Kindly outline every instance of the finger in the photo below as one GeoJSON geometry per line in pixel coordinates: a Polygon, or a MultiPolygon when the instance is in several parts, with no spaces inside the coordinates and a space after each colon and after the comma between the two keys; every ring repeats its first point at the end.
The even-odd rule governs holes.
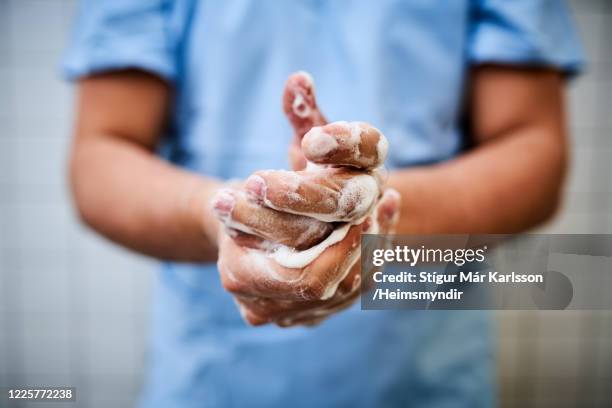
{"type": "Polygon", "coordinates": [[[361,282],[361,266],[359,261],[352,266],[350,271],[346,278],[342,280],[338,287],[338,294],[341,296],[345,296],[359,290],[361,282]]]}
{"type": "Polygon", "coordinates": [[[383,234],[390,234],[394,233],[395,227],[399,219],[401,200],[401,195],[394,189],[389,188],[384,191],[382,196],[376,206],[376,214],[378,226],[378,233],[383,234]]]}
{"type": "Polygon", "coordinates": [[[289,147],[288,156],[289,154],[289,162],[291,169],[296,170],[301,170],[305,169],[307,165],[307,161],[304,155],[301,150],[299,143],[292,143],[289,147]]]}
{"type": "Polygon", "coordinates": [[[291,124],[295,131],[295,135],[298,143],[304,135],[307,132],[314,126],[319,126],[323,125],[327,122],[319,109],[316,102],[314,84],[312,77],[307,73],[303,71],[299,71],[289,76],[284,88],[283,99],[283,109],[291,124]]]}
{"type": "Polygon", "coordinates": [[[298,72],[291,75],[288,79],[286,83],[283,95],[283,109],[288,119],[294,130],[294,137],[289,149],[289,161],[290,165],[293,170],[301,170],[305,168],[307,163],[300,146],[301,141],[305,133],[309,131],[313,126],[320,126],[325,124],[326,120],[318,108],[315,96],[314,84],[310,75],[305,72],[298,72]]]}
{"type": "Polygon", "coordinates": [[[260,237],[253,235],[231,228],[226,228],[226,232],[238,245],[249,248],[264,250],[269,249],[270,243],[264,239],[260,237]]]}
{"type": "Polygon", "coordinates": [[[311,301],[293,301],[273,299],[267,298],[249,297],[238,295],[234,298],[241,308],[241,313],[247,312],[251,315],[256,316],[258,320],[262,321],[271,322],[282,319],[288,318],[299,314],[310,309],[315,309],[328,302],[319,300],[311,301]]]}
{"type": "Polygon", "coordinates": [[[371,169],[381,166],[387,157],[388,141],[380,131],[367,123],[357,122],[335,122],[324,126],[314,127],[305,135],[301,143],[302,151],[307,160],[320,164],[357,167],[363,169],[371,169]]]}
{"type": "Polygon", "coordinates": [[[291,322],[289,326],[283,326],[282,324],[278,323],[276,324],[280,327],[285,327],[302,326],[310,328],[313,327],[317,326],[327,319],[330,315],[324,315],[326,316],[311,318],[301,319],[297,321],[293,322],[291,322]]]}
{"type": "Polygon", "coordinates": [[[355,263],[349,274],[339,286],[334,296],[326,300],[294,301],[236,295],[235,300],[244,319],[254,326],[272,322],[281,327],[286,327],[298,325],[313,326],[324,320],[330,315],[350,306],[359,295],[360,277],[359,263],[355,263]]]}
{"type": "MultiPolygon", "coordinates": [[[[230,189],[222,189],[213,200],[213,208],[215,213],[227,228],[240,231],[247,234],[265,239],[265,240],[299,249],[306,249],[323,240],[333,229],[332,225],[308,217],[277,211],[260,205],[248,200],[243,192],[230,189]]],[[[251,241],[260,246],[256,239],[247,238],[242,234],[236,234],[234,237],[247,242],[250,247],[251,241]]]]}
{"type": "Polygon", "coordinates": [[[241,297],[235,297],[234,300],[236,304],[243,319],[248,323],[253,326],[259,326],[272,322],[269,318],[262,316],[250,307],[248,305],[241,297]]]}
{"type": "Polygon", "coordinates": [[[300,268],[291,268],[282,266],[264,252],[243,247],[238,245],[226,234],[221,234],[218,264],[222,283],[225,289],[236,295],[284,300],[301,301],[326,299],[335,293],[337,285],[345,278],[351,266],[359,256],[361,226],[351,226],[343,239],[329,246],[309,264],[300,268]]]}
{"type": "Polygon", "coordinates": [[[360,275],[359,263],[355,263],[349,274],[338,287],[338,289],[331,298],[324,300],[302,300],[298,301],[256,297],[250,296],[236,295],[235,298],[237,302],[259,318],[268,321],[277,321],[281,319],[296,318],[300,318],[306,316],[310,318],[315,315],[314,311],[324,308],[334,308],[348,298],[353,298],[359,293],[360,275]]]}
{"type": "Polygon", "coordinates": [[[362,232],[366,234],[393,234],[396,225],[399,219],[400,212],[401,198],[400,194],[396,190],[388,188],[384,191],[382,196],[376,205],[372,214],[368,215],[362,224],[362,232]]]}
{"type": "MultiPolygon", "coordinates": [[[[393,189],[386,189],[371,215],[367,217],[362,226],[363,233],[368,234],[393,234],[398,221],[400,213],[401,197],[399,193],[393,189]]],[[[360,275],[355,278],[359,281],[354,282],[356,286],[360,286],[360,291],[368,291],[372,286],[374,282],[371,278],[372,274],[379,268],[370,263],[363,263],[364,269],[360,270],[360,275]]],[[[377,246],[384,245],[389,245],[391,240],[383,239],[375,242],[377,246]]],[[[375,245],[371,241],[369,245],[375,245]]]]}
{"type": "Polygon", "coordinates": [[[350,306],[359,295],[358,291],[354,291],[344,294],[339,294],[327,300],[297,301],[279,300],[275,299],[251,297],[236,295],[235,300],[238,305],[243,318],[253,325],[263,324],[273,322],[282,327],[286,327],[298,325],[304,325],[311,326],[317,324],[327,318],[330,314],[335,313],[350,306]]]}
{"type": "Polygon", "coordinates": [[[352,305],[359,296],[359,292],[356,291],[347,296],[339,296],[324,302],[320,302],[319,306],[314,307],[278,318],[273,320],[274,324],[280,327],[289,327],[301,325],[304,326],[314,326],[320,323],[332,315],[348,308],[352,305]]]}
{"type": "Polygon", "coordinates": [[[253,326],[258,326],[269,323],[274,323],[280,327],[289,327],[299,325],[312,326],[317,324],[326,319],[329,314],[323,311],[322,305],[329,303],[329,301],[307,301],[303,302],[281,301],[270,299],[236,296],[236,301],[243,319],[253,326]]]}
{"type": "Polygon", "coordinates": [[[262,171],[256,173],[247,180],[245,188],[251,199],[268,207],[279,211],[308,216],[326,222],[342,222],[358,220],[367,214],[373,206],[380,193],[380,188],[377,178],[369,174],[343,168],[327,168],[314,172],[262,171]]]}

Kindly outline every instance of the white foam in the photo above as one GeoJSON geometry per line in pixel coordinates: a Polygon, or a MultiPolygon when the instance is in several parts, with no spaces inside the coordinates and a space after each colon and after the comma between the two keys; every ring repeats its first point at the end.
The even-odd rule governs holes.
{"type": "Polygon", "coordinates": [[[228,228],[238,231],[244,232],[245,233],[254,235],[255,233],[253,229],[242,223],[235,221],[231,216],[227,218],[227,219],[223,221],[225,226],[228,228]]]}
{"type": "Polygon", "coordinates": [[[339,146],[335,138],[331,135],[325,132],[322,127],[314,127],[308,132],[307,132],[304,138],[308,144],[308,150],[317,158],[323,158],[339,146]]]}
{"type": "MultiPolygon", "coordinates": [[[[359,224],[364,221],[362,219],[352,224],[345,224],[341,227],[336,229],[327,239],[309,249],[301,251],[297,251],[285,246],[279,246],[272,252],[267,255],[280,265],[289,268],[303,268],[307,266],[320,256],[327,248],[343,240],[346,236],[351,226],[359,224]]],[[[320,299],[325,300],[331,298],[335,293],[339,285],[348,275],[360,257],[360,244],[355,244],[352,249],[346,262],[345,270],[326,286],[320,299]]],[[[372,234],[378,233],[378,224],[375,218],[372,221],[372,225],[367,233],[372,234]]]]}
{"type": "Polygon", "coordinates": [[[345,271],[341,274],[333,281],[326,287],[320,299],[325,300],[331,298],[335,294],[340,283],[347,277],[351,270],[359,259],[360,252],[360,248],[352,250],[351,256],[345,271]]]}
{"type": "Polygon", "coordinates": [[[269,264],[270,260],[270,256],[265,252],[256,249],[252,249],[248,248],[246,252],[248,256],[248,261],[259,270],[267,274],[268,278],[277,281],[282,282],[286,282],[291,281],[279,275],[276,271],[274,267],[269,264]]]}
{"type": "Polygon", "coordinates": [[[292,107],[294,114],[301,118],[306,118],[312,116],[312,110],[310,106],[306,103],[304,97],[301,92],[296,92],[292,107]]]}
{"type": "MultiPolygon", "coordinates": [[[[226,228],[229,235],[235,237],[237,231],[256,236],[263,236],[268,232],[272,231],[275,227],[273,215],[266,212],[252,212],[246,213],[245,223],[236,220],[233,216],[234,203],[229,214],[225,215],[219,217],[226,228]],[[252,225],[261,227],[252,227],[248,225],[252,225]]],[[[301,232],[295,242],[295,246],[300,246],[318,236],[322,236],[325,231],[327,231],[326,225],[317,220],[310,217],[300,217],[293,220],[294,224],[301,232]]],[[[270,249],[275,248],[274,243],[264,240],[261,246],[270,249]]],[[[234,195],[228,194],[231,199],[234,195]]]]}
{"type": "MultiPolygon", "coordinates": [[[[304,268],[310,264],[316,259],[329,247],[345,239],[351,226],[361,224],[368,216],[372,217],[370,227],[365,233],[376,234],[380,231],[376,216],[376,202],[380,192],[377,176],[370,174],[362,174],[347,180],[339,193],[337,204],[337,210],[331,214],[292,212],[295,214],[304,215],[323,222],[345,222],[341,226],[335,229],[328,237],[318,244],[305,250],[300,251],[284,245],[277,245],[265,252],[254,250],[249,250],[252,260],[262,267],[266,267],[271,278],[279,280],[288,280],[281,277],[267,265],[267,260],[272,260],[282,267],[295,269],[304,268]]],[[[314,155],[321,157],[327,154],[338,146],[337,140],[318,127],[310,130],[306,136],[310,138],[310,148],[314,155]]],[[[356,243],[343,263],[347,265],[340,275],[326,286],[321,299],[330,299],[335,293],[339,285],[346,277],[359,259],[360,253],[360,244],[356,243]]],[[[354,149],[356,157],[360,156],[359,146],[363,130],[360,122],[336,122],[336,124],[350,127],[350,136],[346,141],[350,148],[354,149]]],[[[300,179],[292,172],[288,172],[284,181],[289,185],[289,196],[296,195],[295,199],[302,199],[297,193],[300,179]]],[[[383,163],[388,152],[388,142],[382,134],[377,145],[378,163],[383,163]]],[[[293,107],[294,112],[301,117],[299,105],[304,103],[303,96],[297,92],[293,107]]],[[[317,165],[307,160],[307,171],[325,170],[327,166],[317,165]]],[[[280,209],[273,205],[264,194],[264,202],[266,206],[280,211],[293,212],[285,208],[280,209]]],[[[359,279],[353,283],[359,286],[359,279]]],[[[306,72],[301,74],[310,77],[306,72]]]]}
{"type": "Polygon", "coordinates": [[[342,190],[338,205],[338,213],[352,217],[365,215],[373,206],[379,194],[379,189],[378,184],[372,175],[358,175],[348,180],[342,190]]]}
{"type": "Polygon", "coordinates": [[[297,251],[286,246],[279,245],[269,256],[273,259],[280,265],[289,268],[303,268],[310,264],[330,246],[339,242],[346,237],[351,224],[346,224],[341,227],[337,228],[324,240],[320,243],[308,249],[301,251],[297,251]]]}
{"type": "MultiPolygon", "coordinates": [[[[294,100],[292,105],[292,109],[295,115],[301,118],[308,118],[313,114],[313,110],[311,106],[306,103],[304,96],[301,92],[296,90],[294,100]]],[[[314,94],[315,90],[315,85],[314,80],[311,74],[305,71],[299,71],[295,74],[302,76],[306,81],[314,94]]]]}
{"type": "Polygon", "coordinates": [[[359,158],[361,155],[360,149],[360,145],[362,130],[361,126],[359,122],[351,122],[348,124],[350,128],[350,137],[347,142],[349,143],[354,152],[355,158],[359,158]]]}
{"type": "MultiPolygon", "coordinates": [[[[379,189],[377,181],[372,175],[367,174],[363,174],[354,177],[348,180],[340,191],[336,211],[332,213],[316,213],[293,211],[287,208],[280,208],[276,206],[265,196],[264,202],[267,207],[277,210],[310,217],[325,222],[348,222],[356,218],[360,218],[366,215],[375,202],[379,194],[379,189]]],[[[288,192],[288,196],[295,200],[302,200],[300,194],[288,192]]]]}
{"type": "Polygon", "coordinates": [[[319,172],[323,171],[328,167],[325,165],[321,165],[307,160],[306,162],[306,166],[305,170],[311,172],[319,172]]]}
{"type": "MultiPolygon", "coordinates": [[[[280,265],[289,268],[303,268],[307,266],[320,256],[327,248],[343,240],[346,236],[351,226],[361,224],[368,215],[352,223],[347,223],[336,229],[322,242],[306,250],[298,251],[283,245],[277,246],[268,256],[280,265]]],[[[352,248],[346,269],[333,281],[328,284],[321,298],[323,300],[331,298],[335,293],[339,284],[343,281],[359,259],[361,245],[357,244],[352,248]]],[[[371,226],[367,232],[369,234],[377,234],[379,231],[379,226],[375,214],[372,214],[371,226]]],[[[376,213],[375,209],[372,213],[376,213]]]]}
{"type": "MultiPolygon", "coordinates": [[[[371,212],[360,219],[350,224],[345,224],[341,227],[336,229],[328,238],[317,245],[307,250],[301,251],[294,250],[285,246],[278,246],[269,256],[281,265],[290,268],[303,268],[310,264],[330,246],[340,241],[346,237],[349,229],[352,225],[358,225],[365,221],[366,217],[371,216],[370,225],[369,229],[364,233],[371,234],[377,234],[381,231],[376,215],[377,211],[374,207],[371,212]]],[[[339,285],[348,275],[360,257],[360,244],[357,244],[351,251],[349,260],[346,269],[333,281],[329,283],[321,297],[321,300],[330,299],[335,293],[339,285]]],[[[356,280],[354,285],[358,286],[361,282],[356,280]]]]}
{"type": "Polygon", "coordinates": [[[388,143],[387,138],[381,135],[377,144],[377,151],[378,161],[379,165],[382,165],[386,159],[388,152],[388,143]]]}

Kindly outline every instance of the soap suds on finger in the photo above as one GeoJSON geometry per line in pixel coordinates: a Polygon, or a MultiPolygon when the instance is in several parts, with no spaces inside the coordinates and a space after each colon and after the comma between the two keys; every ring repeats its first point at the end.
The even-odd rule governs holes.
{"type": "Polygon", "coordinates": [[[365,215],[381,193],[379,179],[374,172],[362,172],[337,168],[328,168],[315,165],[307,172],[261,171],[247,179],[246,187],[250,197],[253,201],[272,209],[282,212],[305,216],[325,222],[350,222],[365,215]]]}
{"type": "Polygon", "coordinates": [[[352,122],[348,124],[350,131],[350,137],[348,141],[349,146],[353,149],[356,159],[360,158],[361,154],[360,147],[361,141],[362,129],[360,124],[356,122],[352,122]]]}
{"type": "Polygon", "coordinates": [[[387,138],[381,135],[377,144],[377,153],[380,163],[380,165],[382,165],[387,156],[388,152],[388,142],[387,138]]]}
{"type": "Polygon", "coordinates": [[[285,94],[283,98],[284,109],[287,114],[291,113],[296,116],[300,128],[304,131],[299,135],[302,136],[312,125],[324,122],[321,115],[316,109],[316,104],[314,96],[314,81],[311,75],[304,71],[298,71],[290,76],[286,84],[285,94]],[[303,126],[309,124],[308,128],[304,128],[303,126]]]}
{"type": "Polygon", "coordinates": [[[307,160],[315,163],[333,166],[347,166],[365,170],[371,170],[382,165],[385,161],[388,150],[388,144],[386,139],[378,129],[366,123],[358,122],[348,122],[340,121],[310,129],[305,135],[301,143],[302,150],[307,160]]]}
{"type": "Polygon", "coordinates": [[[296,91],[293,103],[292,105],[292,109],[295,115],[301,118],[306,118],[312,115],[312,109],[306,101],[303,94],[299,91],[296,91]]]}
{"type": "MultiPolygon", "coordinates": [[[[263,201],[266,206],[280,211],[307,216],[327,223],[338,222],[349,222],[363,217],[370,209],[376,201],[380,192],[380,188],[375,178],[368,174],[361,174],[348,179],[340,189],[334,196],[334,201],[325,205],[321,202],[317,203],[319,208],[326,207],[332,209],[327,212],[321,212],[309,211],[306,209],[296,210],[287,205],[281,207],[276,204],[265,195],[263,201]]],[[[300,203],[306,201],[299,193],[286,192],[285,198],[292,200],[292,204],[300,203]]]]}
{"type": "Polygon", "coordinates": [[[359,260],[360,252],[360,248],[351,252],[350,257],[347,261],[347,266],[341,275],[340,273],[337,278],[333,281],[329,283],[322,295],[320,300],[326,300],[332,297],[336,292],[340,284],[348,275],[353,267],[359,260]]]}
{"type": "MultiPolygon", "coordinates": [[[[337,229],[325,240],[315,246],[305,250],[299,251],[294,250],[285,246],[279,246],[269,253],[268,257],[272,259],[281,266],[294,269],[306,267],[316,259],[329,247],[343,240],[347,235],[349,230],[354,224],[347,223],[337,229]]],[[[328,282],[320,299],[325,300],[331,298],[335,293],[339,285],[346,277],[352,268],[359,259],[360,251],[360,245],[356,243],[347,255],[347,258],[343,260],[344,266],[342,272],[333,280],[328,282]]]]}
{"type": "Polygon", "coordinates": [[[306,135],[302,143],[307,143],[310,156],[316,158],[323,158],[327,156],[337,148],[338,144],[335,138],[329,134],[321,127],[313,127],[306,135]]]}
{"type": "MultiPolygon", "coordinates": [[[[297,225],[298,220],[311,219],[312,223],[301,222],[299,239],[294,240],[294,246],[278,242],[264,248],[249,249],[244,260],[255,268],[265,271],[267,284],[274,281],[304,286],[308,266],[323,254],[328,248],[345,240],[352,226],[362,224],[365,233],[377,233],[380,227],[376,215],[383,177],[377,172],[384,162],[388,152],[388,142],[379,130],[363,122],[341,122],[325,125],[326,121],[318,109],[314,95],[314,82],[308,73],[298,72],[288,78],[283,96],[283,108],[295,131],[295,143],[306,158],[306,172],[272,171],[260,171],[247,179],[244,190],[251,204],[266,207],[269,211],[295,216],[297,225]],[[308,241],[307,237],[319,234],[321,224],[331,226],[329,233],[314,244],[308,241]]],[[[359,259],[359,242],[349,242],[353,246],[343,254],[343,259],[335,260],[333,277],[321,277],[322,299],[328,299],[334,296],[339,286],[359,259]]],[[[226,224],[237,230],[256,235],[262,235],[270,229],[270,239],[278,235],[278,229],[269,228],[268,220],[233,219],[229,205],[224,205],[221,212],[226,224]]]]}
{"type": "Polygon", "coordinates": [[[213,212],[217,217],[220,220],[225,223],[229,219],[234,207],[235,203],[235,194],[233,190],[229,188],[224,188],[219,190],[215,196],[212,201],[212,208],[213,212]]]}
{"type": "Polygon", "coordinates": [[[303,268],[310,264],[330,246],[339,242],[345,238],[351,226],[350,224],[345,224],[344,226],[337,228],[324,240],[318,244],[308,249],[301,251],[296,251],[284,246],[279,246],[268,255],[280,265],[289,268],[303,268]]]}
{"type": "Polygon", "coordinates": [[[258,237],[273,243],[285,245],[293,248],[302,249],[310,247],[320,242],[334,230],[332,225],[309,217],[282,212],[263,206],[246,198],[247,194],[243,191],[235,191],[226,189],[219,192],[215,198],[214,209],[217,216],[231,234],[235,230],[258,237]]]}
{"type": "Polygon", "coordinates": [[[363,217],[373,206],[379,195],[379,186],[375,179],[369,175],[360,175],[348,180],[342,190],[338,206],[338,210],[339,214],[346,214],[345,216],[350,218],[359,217],[363,217]]]}

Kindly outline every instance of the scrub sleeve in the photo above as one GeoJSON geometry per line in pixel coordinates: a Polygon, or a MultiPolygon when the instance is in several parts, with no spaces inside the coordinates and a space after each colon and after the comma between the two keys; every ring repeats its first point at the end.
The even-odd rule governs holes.
{"type": "Polygon", "coordinates": [[[175,11],[172,1],[162,0],[86,0],[80,2],[69,39],[69,44],[62,60],[61,69],[64,76],[71,80],[97,73],[127,69],[139,69],[156,75],[169,82],[173,82],[177,76],[176,51],[179,37],[175,28],[181,22],[171,19],[175,11]]]}
{"type": "Polygon", "coordinates": [[[474,0],[471,6],[470,13],[471,22],[468,34],[467,62],[472,65],[491,63],[522,66],[553,68],[560,70],[570,77],[580,72],[585,64],[580,43],[566,3],[562,0],[474,0]]]}

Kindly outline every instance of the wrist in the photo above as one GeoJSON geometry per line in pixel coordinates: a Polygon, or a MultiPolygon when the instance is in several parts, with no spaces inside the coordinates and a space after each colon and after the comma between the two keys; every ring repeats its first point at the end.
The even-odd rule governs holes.
{"type": "Polygon", "coordinates": [[[188,201],[188,212],[191,225],[196,225],[201,235],[207,241],[207,245],[218,249],[218,237],[221,227],[219,222],[212,212],[212,199],[217,192],[222,187],[222,183],[215,180],[206,180],[202,183],[201,179],[191,190],[188,201]]]}

